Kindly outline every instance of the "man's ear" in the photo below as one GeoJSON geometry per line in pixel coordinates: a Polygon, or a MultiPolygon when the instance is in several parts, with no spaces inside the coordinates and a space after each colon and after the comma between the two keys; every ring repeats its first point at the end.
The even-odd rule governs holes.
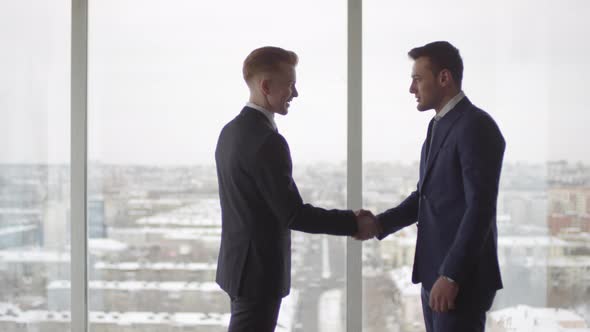
{"type": "Polygon", "coordinates": [[[270,93],[270,79],[269,79],[266,77],[262,77],[258,82],[260,90],[263,94],[264,95],[269,95],[270,93]]]}
{"type": "Polygon", "coordinates": [[[449,86],[452,82],[452,77],[451,73],[448,69],[445,69],[441,70],[438,76],[438,80],[440,85],[444,87],[447,86],[449,86]]]}

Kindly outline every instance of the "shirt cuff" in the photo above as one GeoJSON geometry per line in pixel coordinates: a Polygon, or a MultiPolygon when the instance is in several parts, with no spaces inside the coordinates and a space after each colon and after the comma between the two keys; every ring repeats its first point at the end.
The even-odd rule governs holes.
{"type": "Polygon", "coordinates": [[[452,283],[455,283],[456,285],[457,282],[451,278],[443,275],[441,275],[442,278],[452,283]]]}

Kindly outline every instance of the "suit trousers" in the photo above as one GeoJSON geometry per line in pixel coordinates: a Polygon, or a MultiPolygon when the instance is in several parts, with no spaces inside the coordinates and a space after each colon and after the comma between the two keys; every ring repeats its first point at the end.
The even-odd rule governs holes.
{"type": "Polygon", "coordinates": [[[433,312],[429,305],[430,292],[423,287],[421,288],[421,296],[424,320],[427,332],[455,332],[459,331],[464,332],[482,332],[485,330],[486,314],[486,310],[480,310],[471,308],[467,308],[467,306],[459,306],[455,309],[444,313],[433,312]]]}
{"type": "Polygon", "coordinates": [[[282,298],[257,298],[235,297],[230,297],[231,301],[231,315],[228,332],[249,332],[253,331],[266,332],[273,332],[276,326],[282,298]]]}

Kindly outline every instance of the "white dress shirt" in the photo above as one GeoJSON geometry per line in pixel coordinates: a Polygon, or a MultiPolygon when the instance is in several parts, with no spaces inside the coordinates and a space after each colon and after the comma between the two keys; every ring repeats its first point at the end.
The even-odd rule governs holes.
{"type": "Polygon", "coordinates": [[[439,120],[457,105],[465,96],[464,92],[460,91],[459,93],[450,100],[447,103],[438,114],[435,115],[435,120],[439,120]]]}

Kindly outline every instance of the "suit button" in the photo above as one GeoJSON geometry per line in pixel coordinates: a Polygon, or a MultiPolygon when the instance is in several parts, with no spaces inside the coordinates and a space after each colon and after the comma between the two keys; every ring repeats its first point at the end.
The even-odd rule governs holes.
{"type": "Polygon", "coordinates": [[[427,199],[426,195],[422,194],[422,198],[423,200],[427,200],[427,199]]]}

